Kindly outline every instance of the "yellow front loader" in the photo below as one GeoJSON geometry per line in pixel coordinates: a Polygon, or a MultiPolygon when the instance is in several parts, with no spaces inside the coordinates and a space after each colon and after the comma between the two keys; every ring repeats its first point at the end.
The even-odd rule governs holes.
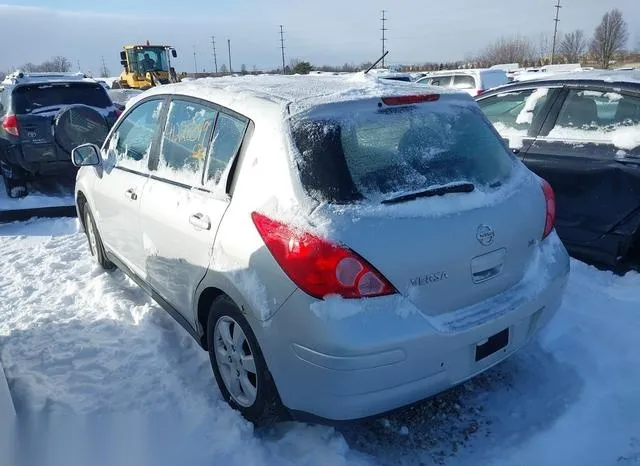
{"type": "Polygon", "coordinates": [[[171,83],[179,81],[174,68],[171,65],[171,57],[176,58],[177,54],[173,47],[165,45],[151,45],[148,40],[145,45],[128,45],[123,47],[123,51],[120,52],[121,62],[124,69],[118,79],[112,83],[111,87],[115,89],[123,88],[126,89],[137,89],[144,90],[158,85],[171,83]]]}

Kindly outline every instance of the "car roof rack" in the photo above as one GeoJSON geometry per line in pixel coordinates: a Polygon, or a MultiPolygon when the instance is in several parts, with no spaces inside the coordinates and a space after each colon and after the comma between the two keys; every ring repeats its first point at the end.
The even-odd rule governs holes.
{"type": "Polygon", "coordinates": [[[79,72],[28,72],[20,70],[17,70],[7,75],[2,83],[4,85],[12,85],[24,83],[32,83],[58,81],[84,80],[89,79],[85,73],[79,72]]]}

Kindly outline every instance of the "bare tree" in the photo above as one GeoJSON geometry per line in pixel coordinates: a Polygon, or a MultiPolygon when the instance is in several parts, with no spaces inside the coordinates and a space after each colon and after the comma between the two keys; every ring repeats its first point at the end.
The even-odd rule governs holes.
{"type": "Polygon", "coordinates": [[[485,66],[502,63],[521,63],[528,59],[532,58],[536,55],[535,48],[528,39],[518,36],[508,38],[503,36],[484,50],[478,58],[485,66]]]}
{"type": "Polygon", "coordinates": [[[541,33],[538,38],[537,45],[535,52],[536,56],[534,57],[544,63],[548,60],[552,52],[552,40],[547,34],[541,33]]]}
{"type": "Polygon", "coordinates": [[[565,59],[569,63],[576,63],[580,61],[581,57],[583,57],[587,49],[587,41],[583,31],[581,30],[577,30],[570,33],[565,34],[559,46],[559,52],[565,59]]]}
{"type": "Polygon", "coordinates": [[[61,56],[56,56],[49,60],[44,62],[38,65],[29,62],[25,64],[21,67],[24,71],[31,72],[69,72],[71,69],[71,64],[70,60],[65,57],[61,56]]]}
{"type": "Polygon", "coordinates": [[[621,10],[613,9],[606,13],[603,17],[601,22],[596,29],[591,46],[591,52],[600,62],[601,66],[605,69],[609,67],[611,61],[615,56],[623,51],[629,36],[627,25],[623,18],[621,10]]]}

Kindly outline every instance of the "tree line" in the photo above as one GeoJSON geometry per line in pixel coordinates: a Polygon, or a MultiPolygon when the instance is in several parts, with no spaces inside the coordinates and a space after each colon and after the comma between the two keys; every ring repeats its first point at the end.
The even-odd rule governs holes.
{"type": "MultiPolygon", "coordinates": [[[[617,60],[628,61],[640,61],[640,42],[635,51],[627,49],[629,34],[628,26],[620,10],[613,9],[605,13],[592,35],[588,36],[582,29],[558,35],[555,50],[553,50],[553,39],[543,34],[536,37],[511,36],[499,38],[479,53],[464,60],[445,62],[430,62],[400,66],[402,71],[432,71],[446,69],[489,67],[496,64],[517,63],[523,67],[537,67],[553,63],[580,63],[607,69],[617,60]]],[[[349,72],[360,71],[369,67],[372,63],[363,63],[359,65],[346,63],[341,66],[312,66],[307,62],[301,62],[305,64],[304,68],[296,70],[293,66],[286,67],[286,71],[307,73],[312,70],[334,72],[349,72]]]]}
{"type": "Polygon", "coordinates": [[[521,63],[550,64],[551,60],[555,63],[588,63],[604,69],[608,68],[618,59],[624,58],[633,53],[626,49],[629,37],[628,27],[620,10],[614,9],[604,14],[600,23],[590,37],[582,30],[577,30],[560,35],[555,52],[551,47],[548,40],[541,42],[537,48],[536,43],[529,39],[517,36],[508,38],[502,37],[482,51],[475,61],[484,66],[500,63],[521,63]]]}

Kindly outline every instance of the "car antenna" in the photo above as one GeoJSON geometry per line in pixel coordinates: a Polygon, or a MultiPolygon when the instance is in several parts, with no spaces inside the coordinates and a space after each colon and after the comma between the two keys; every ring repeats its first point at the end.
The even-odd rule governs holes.
{"type": "Polygon", "coordinates": [[[384,59],[389,52],[388,49],[382,56],[365,71],[364,74],[366,74],[372,69],[381,61],[384,59]]]}

